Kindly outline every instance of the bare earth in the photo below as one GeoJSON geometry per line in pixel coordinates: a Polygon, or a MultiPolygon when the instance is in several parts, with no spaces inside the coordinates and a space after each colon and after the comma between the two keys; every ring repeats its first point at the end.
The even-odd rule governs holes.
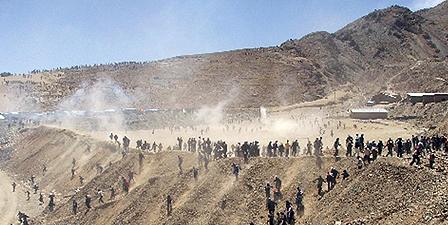
{"type": "Polygon", "coordinates": [[[8,225],[13,222],[17,212],[18,203],[17,196],[11,192],[12,188],[11,183],[12,185],[12,182],[10,178],[2,171],[0,171],[0,224],[3,225],[8,225]]]}

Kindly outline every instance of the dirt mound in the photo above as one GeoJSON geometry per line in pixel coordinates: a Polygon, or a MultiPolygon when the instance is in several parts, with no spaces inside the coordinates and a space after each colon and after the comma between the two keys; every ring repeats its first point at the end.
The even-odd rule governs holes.
{"type": "MultiPolygon", "coordinates": [[[[151,183],[147,183],[135,188],[128,196],[122,196],[119,200],[100,206],[85,214],[81,213],[75,217],[70,216],[68,205],[61,208],[54,214],[47,214],[46,224],[53,224],[49,221],[58,221],[58,224],[72,224],[76,221],[80,224],[247,224],[252,221],[261,224],[266,220],[265,200],[262,188],[266,181],[272,180],[274,175],[281,175],[283,180],[283,199],[293,199],[295,189],[299,184],[307,190],[305,200],[307,214],[297,222],[308,224],[332,224],[336,221],[363,221],[367,224],[393,224],[397,221],[402,221],[407,224],[418,224],[432,221],[432,224],[439,224],[441,219],[441,209],[436,199],[442,198],[443,192],[441,178],[426,171],[416,171],[415,169],[390,163],[380,162],[375,163],[365,170],[357,171],[345,162],[337,163],[336,166],[348,166],[353,172],[350,180],[337,186],[333,191],[326,194],[319,202],[314,194],[312,179],[323,173],[333,164],[327,162],[322,170],[316,169],[312,158],[301,159],[291,159],[286,164],[284,159],[275,160],[257,159],[243,168],[243,173],[238,182],[228,171],[230,160],[217,162],[196,184],[191,177],[179,177],[175,174],[164,176],[151,183]],[[173,217],[166,218],[164,208],[164,198],[169,192],[175,199],[173,217]]],[[[97,188],[101,185],[91,185],[97,188]]],[[[284,209],[282,203],[279,208],[284,209]]]]}
{"type": "Polygon", "coordinates": [[[119,150],[113,145],[109,143],[94,141],[86,137],[67,130],[63,130],[45,127],[33,128],[22,133],[21,139],[11,146],[12,152],[8,161],[2,162],[2,167],[10,174],[14,175],[20,180],[24,181],[26,185],[30,185],[29,179],[34,175],[41,189],[48,193],[53,190],[57,190],[57,192],[63,196],[71,192],[80,185],[78,174],[83,176],[87,182],[95,177],[96,173],[95,166],[99,164],[105,167],[111,162],[115,161],[120,158],[119,150]],[[75,166],[77,174],[73,180],[71,176],[72,160],[76,160],[75,166]],[[45,165],[48,172],[42,172],[45,165]]]}
{"type": "Polygon", "coordinates": [[[364,170],[356,171],[348,182],[337,186],[333,191],[329,193],[317,204],[317,208],[324,209],[312,217],[306,223],[313,224],[332,224],[336,221],[362,221],[366,224],[395,224],[399,223],[408,224],[441,224],[446,219],[446,215],[441,215],[442,207],[438,206],[440,199],[447,198],[446,194],[447,184],[443,175],[431,170],[425,168],[421,169],[410,167],[404,162],[399,160],[391,161],[380,160],[374,163],[364,170]]]}
{"type": "MultiPolygon", "coordinates": [[[[277,210],[283,210],[285,201],[294,199],[296,188],[300,185],[305,191],[305,215],[297,220],[297,224],[332,224],[336,221],[348,222],[358,220],[370,224],[394,224],[397,220],[409,224],[431,223],[438,224],[443,214],[439,200],[446,197],[443,191],[446,187],[444,175],[425,168],[418,170],[407,165],[406,161],[395,159],[382,159],[363,169],[355,169],[355,159],[343,158],[336,163],[332,157],[324,157],[319,160],[314,157],[284,158],[254,158],[246,165],[239,159],[227,159],[211,162],[207,172],[201,167],[198,181],[194,181],[191,170],[197,161],[197,156],[191,153],[175,151],[168,151],[155,154],[146,154],[142,168],[138,162],[138,153],[132,153],[113,163],[100,175],[92,175],[86,184],[75,194],[71,192],[66,199],[60,200],[54,212],[45,211],[41,216],[32,219],[37,224],[175,224],[247,224],[252,221],[259,225],[266,221],[267,212],[265,208],[264,187],[267,181],[272,184],[274,176],[278,175],[282,180],[282,198],[277,210]],[[352,175],[344,183],[339,182],[334,190],[325,194],[320,201],[316,195],[314,179],[326,173],[333,166],[340,170],[347,169],[352,175]],[[131,191],[127,194],[121,190],[120,176],[127,177],[129,171],[136,171],[135,180],[131,182],[131,191]],[[174,210],[171,217],[166,216],[164,200],[169,193],[174,198],[174,210]],[[242,170],[238,181],[231,173],[230,165],[233,161],[242,164],[242,170]],[[93,197],[93,208],[87,212],[84,203],[84,197],[87,193],[93,197]],[[179,174],[177,164],[177,155],[184,157],[184,174],[179,174]],[[100,204],[96,195],[98,189],[105,191],[106,204],[100,204]],[[80,206],[77,216],[71,213],[71,203],[74,198],[80,206]],[[109,189],[112,185],[117,191],[116,199],[109,199],[109,189]]],[[[29,133],[31,140],[37,133],[60,137],[55,139],[63,140],[63,136],[70,136],[66,141],[79,136],[67,131],[44,128],[29,133]]],[[[72,184],[66,173],[56,173],[49,169],[49,174],[54,173],[55,188],[68,189],[72,184]]],[[[79,145],[72,150],[77,152],[85,150],[83,146],[79,145]]],[[[36,162],[41,155],[37,149],[33,154],[36,162]]],[[[15,159],[7,164],[8,168],[21,160],[15,159]]],[[[87,174],[93,173],[91,168],[80,172],[87,174]]],[[[90,157],[89,162],[97,161],[95,157],[90,157]]],[[[37,146],[36,139],[31,142],[37,146]]]]}
{"type": "MultiPolygon", "coordinates": [[[[109,143],[96,141],[70,131],[43,127],[24,131],[23,139],[13,146],[14,151],[11,159],[2,163],[2,167],[10,174],[16,174],[16,180],[22,180],[26,187],[29,174],[36,174],[38,183],[47,191],[54,190],[58,193],[55,211],[49,212],[47,208],[40,216],[33,216],[33,224],[92,224],[247,224],[251,222],[262,225],[267,219],[263,186],[268,182],[273,183],[274,176],[279,176],[282,180],[282,197],[277,210],[284,210],[286,199],[293,202],[297,186],[305,190],[305,215],[297,220],[297,224],[332,224],[337,221],[347,222],[362,221],[366,224],[394,224],[398,221],[408,224],[439,224],[446,216],[444,201],[447,197],[446,170],[431,170],[425,167],[419,169],[409,166],[407,160],[391,159],[382,158],[363,169],[356,169],[355,158],[343,158],[335,163],[334,157],[262,158],[252,158],[247,165],[237,158],[225,159],[211,162],[208,171],[201,167],[198,181],[194,181],[191,168],[197,165],[197,154],[177,151],[167,151],[154,154],[146,153],[141,167],[138,154],[135,150],[123,158],[116,152],[115,146],[109,143]],[[333,166],[339,170],[348,169],[351,175],[344,183],[339,180],[335,189],[325,194],[320,200],[316,194],[314,179],[325,174],[333,166]],[[86,178],[85,185],[79,185],[79,180],[70,180],[71,157],[77,157],[78,173],[86,178]],[[121,177],[128,177],[130,171],[135,173],[129,194],[121,190],[121,177]],[[173,215],[167,218],[164,199],[169,193],[174,198],[173,215]],[[242,168],[238,181],[231,173],[231,165],[234,161],[241,164],[242,168]],[[91,195],[93,208],[88,212],[84,204],[84,198],[87,194],[91,195]],[[184,158],[184,173],[180,175],[177,165],[178,154],[184,158]],[[100,205],[96,193],[98,189],[105,191],[105,203],[100,205]],[[73,215],[71,211],[71,202],[75,199],[79,205],[79,214],[73,215]],[[93,166],[99,163],[106,166],[102,173],[97,174],[93,166]],[[40,175],[42,163],[47,163],[48,170],[45,176],[40,175]],[[114,187],[117,192],[115,199],[110,199],[109,187],[114,187]],[[86,151],[86,145],[90,145],[90,152],[86,151]]],[[[448,157],[440,155],[440,165],[445,165],[448,157]]]]}
{"type": "MultiPolygon", "coordinates": [[[[191,172],[182,175],[178,175],[176,164],[178,154],[182,154],[186,160],[185,168],[191,169],[195,162],[195,156],[189,153],[173,152],[168,152],[147,156],[142,174],[137,176],[137,183],[129,194],[122,194],[115,200],[100,206],[94,201],[95,208],[87,213],[80,213],[76,216],[70,216],[70,204],[62,206],[52,213],[48,213],[41,221],[42,224],[52,224],[55,220],[59,224],[73,224],[76,220],[77,224],[227,224],[246,224],[253,220],[261,224],[266,218],[264,192],[263,188],[267,181],[272,181],[275,175],[281,176],[283,180],[283,191],[284,199],[292,199],[299,184],[311,193],[314,188],[312,180],[320,174],[329,169],[332,159],[324,159],[319,170],[314,158],[308,157],[293,159],[254,159],[248,164],[243,166],[242,172],[238,181],[232,176],[230,166],[233,161],[242,162],[237,159],[230,159],[212,162],[208,172],[201,170],[199,181],[194,181],[191,172]],[[174,199],[174,211],[172,217],[166,218],[164,200],[167,194],[171,194],[174,199]]],[[[102,175],[86,185],[76,197],[78,202],[83,202],[83,196],[88,193],[92,195],[95,188],[107,188],[111,185],[118,185],[118,178],[125,171],[130,171],[138,158],[134,155],[130,155],[123,160],[115,164],[102,175]]],[[[344,160],[336,165],[345,166],[353,162],[344,160]]],[[[311,203],[315,197],[310,194],[306,197],[311,203]]],[[[80,212],[86,212],[85,207],[81,206],[80,212]]]]}

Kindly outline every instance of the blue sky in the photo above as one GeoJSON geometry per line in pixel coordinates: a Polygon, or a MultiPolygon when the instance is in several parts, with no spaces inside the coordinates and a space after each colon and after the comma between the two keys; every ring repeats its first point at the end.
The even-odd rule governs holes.
{"type": "Polygon", "coordinates": [[[88,64],[127,61],[145,61],[165,58],[180,55],[211,52],[243,48],[273,46],[291,38],[299,38],[308,33],[321,30],[333,32],[350,22],[376,9],[387,7],[394,4],[403,5],[415,10],[436,5],[442,0],[272,0],[203,0],[136,0],[132,1],[120,0],[0,0],[0,72],[6,71],[16,73],[26,72],[31,70],[88,64]]]}

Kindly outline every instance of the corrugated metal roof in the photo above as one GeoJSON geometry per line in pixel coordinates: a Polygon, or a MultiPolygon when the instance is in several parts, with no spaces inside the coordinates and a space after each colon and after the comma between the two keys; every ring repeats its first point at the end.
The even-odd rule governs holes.
{"type": "Polygon", "coordinates": [[[380,93],[376,95],[373,96],[377,96],[382,95],[393,98],[397,98],[397,96],[394,96],[394,95],[390,93],[383,92],[381,93],[380,93]]]}
{"type": "Polygon", "coordinates": [[[408,96],[415,97],[429,96],[440,95],[448,95],[448,93],[407,93],[408,96]]]}
{"type": "Polygon", "coordinates": [[[383,108],[360,108],[356,109],[351,109],[351,112],[358,113],[388,113],[388,110],[387,110],[383,108]]]}

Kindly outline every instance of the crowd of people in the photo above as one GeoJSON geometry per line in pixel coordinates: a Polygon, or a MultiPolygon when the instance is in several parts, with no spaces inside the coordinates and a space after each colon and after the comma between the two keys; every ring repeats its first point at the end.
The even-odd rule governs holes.
{"type": "MultiPolygon", "coordinates": [[[[437,135],[431,136],[420,136],[420,137],[412,135],[412,137],[407,139],[399,138],[395,139],[389,138],[385,143],[381,140],[375,141],[376,140],[365,141],[363,133],[360,135],[356,134],[355,138],[348,136],[346,139],[346,151],[345,156],[349,157],[356,156],[358,159],[358,168],[365,164],[369,164],[377,159],[381,156],[390,157],[394,156],[401,158],[405,156],[410,156],[413,158],[409,165],[420,165],[422,162],[422,157],[427,156],[428,161],[428,165],[430,168],[434,168],[435,160],[436,159],[435,152],[440,151],[448,152],[448,143],[446,137],[437,135]],[[384,154],[384,150],[388,150],[386,154],[384,154]],[[355,151],[353,153],[353,145],[355,151]]],[[[339,158],[339,152],[336,147],[338,144],[338,138],[335,142],[335,147],[334,156],[339,158]]]]}
{"type": "MultiPolygon", "coordinates": [[[[340,142],[340,138],[336,138],[331,149],[324,150],[323,137],[318,137],[312,142],[308,139],[303,150],[298,140],[281,142],[277,141],[269,141],[266,146],[261,147],[258,141],[238,143],[230,145],[230,149],[225,141],[220,140],[214,141],[205,137],[189,137],[185,143],[182,137],[177,137],[176,144],[173,148],[163,149],[162,143],[158,144],[140,140],[136,140],[136,148],[138,152],[140,169],[144,164],[145,154],[151,152],[155,153],[167,150],[175,150],[191,152],[198,154],[198,163],[190,171],[194,180],[198,180],[200,168],[208,172],[208,165],[210,161],[234,157],[243,159],[244,163],[249,163],[250,158],[257,157],[266,157],[271,158],[282,157],[286,158],[304,156],[313,156],[319,158],[324,155],[333,155],[336,161],[340,160],[343,147],[340,142]]],[[[363,134],[355,134],[354,138],[348,134],[345,140],[345,157],[354,157],[358,168],[360,169],[381,157],[390,157],[394,156],[401,158],[407,156],[411,158],[409,164],[420,166],[424,156],[427,156],[429,168],[435,168],[435,152],[440,151],[448,152],[448,145],[447,138],[443,136],[413,136],[407,139],[401,138],[382,140],[366,140],[363,134]]],[[[304,191],[298,186],[294,201],[289,199],[284,201],[284,210],[280,210],[280,204],[283,199],[281,188],[282,182],[279,176],[274,176],[273,185],[267,182],[264,188],[266,201],[268,224],[294,224],[297,215],[302,215],[304,211],[303,199],[304,191]],[[295,210],[292,203],[295,203],[295,210]]],[[[350,176],[346,168],[341,174],[336,168],[332,167],[326,175],[320,176],[315,179],[316,187],[316,195],[322,198],[324,194],[323,183],[327,184],[327,192],[333,190],[342,174],[342,182],[350,176]]],[[[105,204],[105,192],[109,193],[109,201],[115,200],[118,191],[111,185],[108,190],[97,189],[93,191],[99,205],[105,204]]],[[[112,142],[117,144],[122,151],[124,157],[131,151],[130,146],[131,140],[123,135],[121,143],[117,134],[110,133],[109,137],[112,142]]],[[[136,181],[133,176],[137,174],[133,171],[128,171],[127,175],[120,176],[119,181],[122,193],[129,193],[131,184],[136,181]]],[[[38,193],[39,187],[36,176],[32,175],[29,180],[31,188],[38,197],[39,205],[44,205],[44,196],[42,192],[38,193]]],[[[231,172],[238,181],[242,167],[234,161],[231,165],[231,172]]],[[[48,207],[49,212],[54,211],[56,194],[51,191],[48,195],[48,207]]],[[[173,212],[173,198],[169,193],[166,198],[167,215],[170,216],[173,212]]],[[[89,211],[92,207],[93,197],[89,194],[85,194],[84,199],[85,208],[89,211]]],[[[71,211],[75,216],[79,211],[79,204],[76,198],[72,198],[71,211]]],[[[71,170],[71,178],[74,179],[77,174],[77,160],[73,158],[71,170]]],[[[180,154],[178,160],[179,175],[184,173],[183,158],[180,154]]],[[[22,224],[27,224],[28,217],[22,212],[19,218],[22,224]]],[[[97,175],[101,174],[104,169],[101,165],[96,165],[97,175]]],[[[84,185],[84,178],[79,174],[80,186],[84,185]]],[[[31,193],[27,189],[26,197],[29,201],[31,193]]],[[[44,175],[48,171],[45,164],[42,171],[44,175]]],[[[16,191],[16,183],[12,183],[14,193],[16,191]]]]}
{"type": "Polygon", "coordinates": [[[268,213],[268,219],[267,224],[269,225],[282,224],[280,225],[287,224],[294,224],[296,217],[296,213],[300,215],[303,214],[304,207],[302,202],[303,198],[303,191],[297,186],[297,192],[295,198],[296,210],[297,212],[294,211],[292,203],[288,200],[285,201],[285,208],[283,211],[279,210],[276,214],[275,212],[278,207],[277,206],[280,202],[282,195],[281,189],[282,187],[282,183],[281,179],[277,176],[275,176],[273,181],[274,185],[273,186],[268,182],[264,188],[266,201],[266,206],[268,213]]]}

